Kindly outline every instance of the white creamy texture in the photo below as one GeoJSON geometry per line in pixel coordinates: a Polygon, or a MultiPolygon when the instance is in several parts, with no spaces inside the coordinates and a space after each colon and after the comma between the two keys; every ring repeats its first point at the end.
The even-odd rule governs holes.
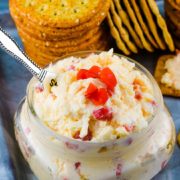
{"type": "Polygon", "coordinates": [[[166,61],[165,68],[167,71],[162,77],[161,82],[167,85],[168,86],[178,90],[180,90],[180,52],[178,55],[173,58],[166,61]]]}
{"type": "MultiPolygon", "coordinates": [[[[148,126],[148,119],[154,114],[154,100],[152,87],[147,77],[139,71],[135,69],[135,64],[130,62],[124,58],[121,58],[113,54],[112,49],[108,52],[104,52],[98,55],[92,54],[84,59],[72,57],[62,60],[53,65],[49,65],[48,71],[56,73],[58,86],[54,86],[51,88],[48,83],[44,85],[45,87],[43,92],[34,92],[34,109],[37,114],[44,124],[54,131],[65,136],[72,137],[79,130],[81,139],[88,134],[88,127],[92,132],[93,137],[91,141],[96,141],[100,142],[118,138],[128,135],[130,132],[123,126],[134,126],[133,131],[138,131],[148,126]],[[99,79],[90,78],[81,80],[77,80],[77,74],[80,69],[89,69],[95,65],[101,67],[101,68],[108,67],[112,70],[117,80],[117,84],[113,94],[103,106],[96,106],[84,96],[85,92],[90,83],[92,83],[98,87],[106,87],[99,79]],[[111,121],[103,121],[97,120],[92,117],[92,112],[97,109],[103,107],[112,108],[113,116],[111,121]],[[138,101],[135,97],[135,92],[133,83],[135,79],[141,82],[141,91],[142,99],[138,101]]],[[[39,85],[35,84],[35,89],[39,85]]]]}

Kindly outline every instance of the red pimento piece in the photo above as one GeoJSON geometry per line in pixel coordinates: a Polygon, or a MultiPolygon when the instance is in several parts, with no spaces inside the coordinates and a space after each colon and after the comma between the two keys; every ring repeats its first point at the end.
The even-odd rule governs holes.
{"type": "Polygon", "coordinates": [[[75,70],[75,66],[74,65],[70,65],[67,69],[68,71],[73,70],[75,70]]]}
{"type": "Polygon", "coordinates": [[[92,78],[96,78],[96,74],[91,72],[88,70],[84,69],[80,69],[77,75],[77,78],[78,80],[83,79],[92,78]]]}
{"type": "Polygon", "coordinates": [[[101,68],[97,66],[93,66],[88,70],[96,76],[96,78],[98,78],[101,71],[101,68]]]}
{"type": "Polygon", "coordinates": [[[107,87],[113,91],[115,86],[116,86],[117,82],[116,78],[114,74],[111,70],[111,69],[107,67],[103,69],[102,70],[100,73],[100,80],[107,85],[107,87]]]}
{"type": "Polygon", "coordinates": [[[93,95],[90,99],[93,103],[93,104],[98,105],[104,105],[108,99],[108,93],[106,89],[107,88],[102,88],[98,89],[98,92],[93,95]]]}
{"type": "Polygon", "coordinates": [[[116,168],[116,177],[117,177],[121,176],[122,172],[122,164],[118,164],[116,168]]]}
{"type": "Polygon", "coordinates": [[[76,170],[80,168],[81,164],[80,162],[76,162],[74,165],[76,170]]]}
{"type": "Polygon", "coordinates": [[[112,111],[112,110],[106,107],[104,107],[97,110],[94,110],[93,113],[93,117],[98,120],[104,121],[108,121],[112,119],[113,116],[112,111]]]}
{"type": "Polygon", "coordinates": [[[80,131],[78,131],[74,134],[73,138],[76,139],[82,139],[84,141],[90,141],[92,138],[92,131],[91,133],[90,129],[88,129],[88,134],[82,138],[80,136],[80,131]]]}
{"type": "Polygon", "coordinates": [[[133,125],[123,125],[123,127],[127,130],[125,131],[132,132],[134,130],[135,126],[133,125]]]}
{"type": "Polygon", "coordinates": [[[92,83],[90,83],[85,93],[85,96],[88,98],[90,98],[98,92],[98,90],[96,86],[92,83]]]}
{"type": "Polygon", "coordinates": [[[92,131],[91,133],[90,129],[88,129],[88,134],[84,137],[81,139],[84,141],[90,141],[92,138],[92,131]]]}
{"type": "Polygon", "coordinates": [[[135,91],[135,100],[136,98],[139,102],[142,98],[142,93],[139,91],[135,91]]]}
{"type": "Polygon", "coordinates": [[[36,93],[40,93],[43,92],[44,89],[43,88],[41,85],[37,85],[35,88],[36,93]]]}

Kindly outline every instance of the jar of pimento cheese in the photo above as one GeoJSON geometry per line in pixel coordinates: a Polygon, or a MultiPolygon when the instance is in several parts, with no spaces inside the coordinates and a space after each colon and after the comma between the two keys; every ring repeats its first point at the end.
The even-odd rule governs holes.
{"type": "MultiPolygon", "coordinates": [[[[101,134],[104,129],[98,129],[98,134],[91,139],[85,138],[77,138],[70,137],[67,134],[57,133],[62,131],[63,126],[57,130],[58,127],[54,125],[55,121],[41,121],[40,116],[48,119],[49,114],[39,113],[37,109],[38,105],[41,111],[44,106],[45,102],[37,103],[39,94],[35,97],[34,95],[38,85],[38,94],[44,89],[40,88],[36,79],[34,78],[30,81],[27,90],[27,95],[21,102],[15,116],[15,134],[23,155],[32,170],[37,177],[42,180],[51,180],[49,179],[60,180],[111,180],[115,179],[138,180],[150,179],[165,167],[172,154],[175,142],[175,130],[171,115],[169,113],[163,101],[162,95],[154,79],[146,69],[136,62],[128,58],[123,59],[124,57],[120,55],[115,55],[110,52],[103,54],[100,52],[93,52],[94,53],[101,58],[106,58],[106,56],[114,56],[115,62],[121,61],[125,64],[130,62],[134,64],[133,70],[135,69],[148,79],[152,88],[154,99],[151,103],[152,107],[154,110],[148,121],[147,125],[144,123],[137,127],[143,127],[140,131],[136,130],[129,133],[130,129],[122,125],[117,138],[114,134],[108,135],[108,133],[101,134]]],[[[79,63],[79,58],[77,61],[68,57],[62,57],[67,58],[66,61],[72,61],[74,64],[69,63],[68,66],[67,71],[72,71],[76,68],[75,64],[79,63]]],[[[92,52],[91,52],[82,52],[73,54],[71,56],[85,58],[91,56],[92,52]]],[[[109,122],[100,122],[103,128],[104,127],[112,122],[107,118],[109,122]]],[[[134,114],[131,111],[132,104],[129,108],[129,116],[134,114]]],[[[118,98],[113,95],[109,95],[109,99],[114,98],[118,98]]],[[[48,108],[51,109],[51,101],[49,100],[48,108]]],[[[89,107],[96,107],[93,103],[89,102],[91,106],[89,107]]],[[[139,103],[139,98],[135,102],[134,106],[139,103]]],[[[52,95],[53,90],[50,96],[54,99],[56,95],[52,95]]],[[[105,105],[110,107],[108,100],[105,105]]],[[[127,122],[131,121],[126,116],[127,122]]],[[[58,109],[54,109],[54,113],[56,113],[58,109]]],[[[115,88],[114,94],[118,91],[115,88]]],[[[88,112],[88,107],[84,111],[88,112]]],[[[132,70],[128,71],[130,75],[132,70]]],[[[126,89],[124,92],[126,92],[130,90],[126,89]]],[[[71,97],[74,104],[73,98],[75,97],[71,97]]],[[[147,93],[142,96],[145,97],[147,93]]],[[[44,99],[48,97],[43,96],[44,99]]],[[[96,134],[96,132],[91,133],[96,134]]]]}

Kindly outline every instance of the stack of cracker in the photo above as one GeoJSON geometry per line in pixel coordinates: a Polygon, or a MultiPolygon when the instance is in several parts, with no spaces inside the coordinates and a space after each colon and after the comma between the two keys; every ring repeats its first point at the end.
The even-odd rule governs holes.
{"type": "Polygon", "coordinates": [[[111,0],[92,0],[94,1],[86,0],[40,0],[9,0],[10,13],[17,27],[18,32],[21,38],[25,48],[25,50],[29,57],[33,59],[35,62],[41,66],[44,66],[56,60],[63,55],[73,52],[77,51],[90,50],[106,50],[108,47],[108,41],[109,37],[102,24],[103,21],[107,15],[110,7],[111,0]]]}
{"type": "Polygon", "coordinates": [[[180,49],[180,0],[165,0],[165,11],[167,24],[169,25],[170,32],[172,33],[174,41],[176,48],[180,49]]]}
{"type": "Polygon", "coordinates": [[[157,6],[155,0],[113,0],[111,3],[110,11],[108,14],[107,18],[110,29],[112,35],[116,41],[117,46],[124,54],[128,55],[132,53],[137,53],[139,49],[145,49],[150,52],[152,52],[156,49],[166,50],[165,49],[169,48],[170,52],[175,50],[173,41],[169,32],[168,31],[167,26],[165,21],[161,15],[157,6]]]}

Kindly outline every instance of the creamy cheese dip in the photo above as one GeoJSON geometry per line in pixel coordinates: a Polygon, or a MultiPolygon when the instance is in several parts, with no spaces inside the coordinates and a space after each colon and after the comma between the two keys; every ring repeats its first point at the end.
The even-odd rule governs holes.
{"type": "Polygon", "coordinates": [[[135,68],[135,64],[129,61],[125,58],[114,55],[112,49],[108,52],[103,52],[98,55],[96,54],[92,54],[85,58],[69,57],[56,63],[56,64],[48,66],[47,70],[56,74],[57,86],[49,87],[49,83],[45,83],[43,88],[38,84],[35,85],[34,90],[34,102],[33,106],[36,113],[41,121],[52,130],[59,134],[72,138],[82,140],[95,141],[100,142],[124,137],[133,132],[139,131],[148,126],[148,122],[154,112],[154,107],[156,104],[154,99],[152,86],[147,77],[141,72],[135,68]],[[87,94],[92,88],[90,84],[98,90],[105,90],[101,93],[95,95],[99,98],[98,102],[94,102],[91,95],[87,94]],[[95,76],[88,71],[93,67],[99,68],[98,72],[99,74],[95,76]],[[81,75],[85,70],[86,74],[81,75]],[[105,72],[103,77],[103,72],[105,72]],[[85,75],[89,77],[84,77],[85,75]]]}
{"type": "Polygon", "coordinates": [[[167,71],[162,77],[161,82],[165,84],[169,87],[171,87],[177,90],[180,90],[180,52],[178,55],[173,58],[170,59],[166,61],[165,66],[166,71],[167,71]]]}

